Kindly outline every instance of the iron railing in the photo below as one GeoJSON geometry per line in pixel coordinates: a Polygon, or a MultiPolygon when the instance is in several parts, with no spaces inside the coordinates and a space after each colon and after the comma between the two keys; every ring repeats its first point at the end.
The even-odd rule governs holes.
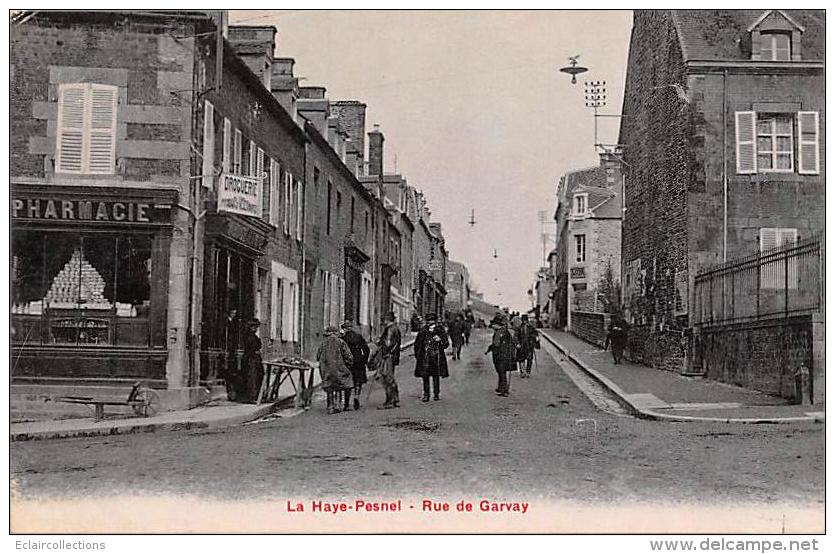
{"type": "Polygon", "coordinates": [[[693,320],[696,326],[723,325],[783,317],[796,316],[823,310],[824,304],[824,280],[825,254],[821,237],[814,237],[797,243],[760,252],[716,266],[698,274],[695,279],[693,320]]]}

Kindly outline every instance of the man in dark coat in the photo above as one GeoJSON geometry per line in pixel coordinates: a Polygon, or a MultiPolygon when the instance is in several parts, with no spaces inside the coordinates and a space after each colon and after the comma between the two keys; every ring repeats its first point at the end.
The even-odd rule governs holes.
{"type": "Polygon", "coordinates": [[[382,361],[378,372],[386,392],[386,401],[381,408],[386,409],[399,407],[399,391],[395,376],[395,368],[399,363],[402,336],[393,312],[389,312],[386,316],[386,323],[378,342],[379,350],[382,361]]]}
{"type": "Polygon", "coordinates": [[[252,319],[248,323],[246,327],[243,331],[242,344],[243,349],[242,370],[242,375],[246,390],[246,398],[243,400],[253,403],[257,403],[260,390],[264,374],[261,355],[262,342],[256,333],[260,325],[260,321],[256,319],[252,319]]]}
{"type": "Polygon", "coordinates": [[[437,315],[429,313],[425,315],[426,323],[415,338],[414,349],[416,359],[415,376],[423,379],[423,402],[429,402],[430,384],[430,376],[433,384],[434,400],[440,400],[440,377],[445,378],[449,376],[447,363],[444,350],[449,346],[449,339],[443,325],[437,322],[437,315]]]}
{"type": "Polygon", "coordinates": [[[338,398],[339,393],[345,393],[345,401],[343,409],[347,409],[350,401],[350,392],[353,387],[353,379],[350,369],[353,364],[353,357],[347,344],[341,339],[337,328],[333,326],[327,328],[322,342],[317,353],[317,357],[322,385],[327,397],[327,414],[339,413],[338,398]]]}
{"type": "Polygon", "coordinates": [[[492,360],[498,376],[498,383],[495,393],[500,396],[509,396],[509,382],[507,373],[516,369],[516,353],[515,340],[509,326],[507,316],[502,313],[498,313],[491,323],[491,326],[494,330],[493,339],[485,354],[492,352],[492,360]]]}
{"type": "Polygon", "coordinates": [[[345,321],[342,325],[342,338],[348,346],[351,351],[353,358],[353,363],[351,367],[351,371],[354,385],[353,390],[354,394],[353,407],[356,410],[360,408],[360,396],[363,384],[367,382],[367,377],[366,368],[369,356],[369,347],[364,337],[356,329],[352,321],[345,321]]]}
{"type": "Polygon", "coordinates": [[[455,318],[450,321],[448,333],[452,344],[452,356],[453,360],[460,360],[461,350],[464,343],[464,315],[458,314],[455,318]]]}
{"type": "Polygon", "coordinates": [[[605,351],[611,343],[614,363],[619,364],[628,340],[628,325],[624,319],[616,316],[612,320],[604,345],[605,351]]]}
{"type": "Polygon", "coordinates": [[[533,325],[529,320],[528,315],[525,314],[520,317],[522,322],[518,332],[518,352],[517,359],[522,365],[520,368],[520,378],[526,378],[530,376],[535,350],[540,347],[537,331],[533,325]]]}

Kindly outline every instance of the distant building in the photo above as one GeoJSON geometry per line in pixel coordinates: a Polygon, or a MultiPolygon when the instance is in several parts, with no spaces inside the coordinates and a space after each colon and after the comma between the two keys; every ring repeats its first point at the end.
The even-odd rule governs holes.
{"type": "Polygon", "coordinates": [[[601,298],[601,281],[610,267],[614,280],[619,279],[622,205],[622,179],[617,154],[601,154],[601,165],[564,174],[560,180],[557,193],[558,200],[555,216],[557,231],[557,240],[553,255],[554,297],[551,319],[556,326],[572,330],[572,319],[578,314],[607,312],[607,306],[601,298]]]}
{"type": "Polygon", "coordinates": [[[447,275],[445,288],[446,290],[445,311],[452,313],[459,312],[468,308],[470,301],[470,291],[469,272],[466,266],[462,263],[451,260],[447,262],[446,276],[447,275]]]}

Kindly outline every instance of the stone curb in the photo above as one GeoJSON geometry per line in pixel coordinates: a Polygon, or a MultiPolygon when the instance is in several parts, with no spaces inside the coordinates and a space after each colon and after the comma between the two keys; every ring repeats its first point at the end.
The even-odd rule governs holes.
{"type": "Polygon", "coordinates": [[[216,416],[203,419],[185,419],[178,421],[151,423],[132,422],[123,420],[110,426],[94,427],[88,427],[84,426],[74,429],[10,433],[10,441],[17,441],[82,437],[103,436],[164,431],[219,428],[239,425],[263,417],[272,412],[281,401],[271,404],[265,404],[245,414],[240,414],[229,416],[216,416]]]}
{"type": "MultiPolygon", "coordinates": [[[[155,423],[143,423],[139,420],[120,420],[112,425],[99,427],[81,426],[75,429],[34,431],[35,432],[10,432],[10,441],[18,441],[83,437],[119,435],[137,433],[147,433],[159,431],[168,431],[230,427],[253,421],[267,415],[295,396],[289,396],[270,404],[265,404],[254,409],[249,413],[230,416],[210,416],[204,419],[186,419],[179,421],[175,421],[155,423]]],[[[401,351],[405,351],[413,345],[414,338],[401,345],[401,351]]],[[[316,385],[315,389],[321,385],[316,385]]]]}
{"type": "Polygon", "coordinates": [[[674,415],[659,413],[655,411],[641,408],[637,406],[629,400],[625,392],[616,384],[581,360],[570,353],[571,352],[546,333],[539,331],[541,335],[571,361],[615,395],[620,403],[626,407],[628,411],[637,417],[650,420],[677,422],[710,422],[756,424],[772,424],[806,422],[825,422],[825,418],[809,416],[777,417],[753,418],[727,418],[674,415]]]}

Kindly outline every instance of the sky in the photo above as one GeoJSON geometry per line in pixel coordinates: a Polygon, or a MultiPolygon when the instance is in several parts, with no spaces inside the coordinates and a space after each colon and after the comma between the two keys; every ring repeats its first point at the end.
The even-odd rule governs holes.
{"type": "MultiPolygon", "coordinates": [[[[276,56],[296,59],[295,72],[302,86],[325,86],[329,100],[359,100],[367,104],[367,131],[377,122],[385,137],[385,172],[400,172],[412,186],[426,193],[433,220],[441,223],[450,258],[466,264],[474,284],[487,300],[521,311],[531,307],[527,294],[538,268],[544,264],[542,232],[553,234],[557,184],[562,173],[596,164],[593,111],[585,107],[584,80],[606,81],[607,105],[600,113],[620,114],[632,13],[625,11],[342,11],[246,10],[230,12],[230,24],[273,25],[278,28],[276,56]],[[559,72],[571,56],[580,54],[579,64],[589,68],[573,86],[569,75],[559,72]],[[540,224],[539,216],[544,210],[550,223],[540,224]],[[468,225],[474,209],[476,225],[468,225]]],[[[618,118],[598,118],[601,143],[616,143],[618,118]]]]}

